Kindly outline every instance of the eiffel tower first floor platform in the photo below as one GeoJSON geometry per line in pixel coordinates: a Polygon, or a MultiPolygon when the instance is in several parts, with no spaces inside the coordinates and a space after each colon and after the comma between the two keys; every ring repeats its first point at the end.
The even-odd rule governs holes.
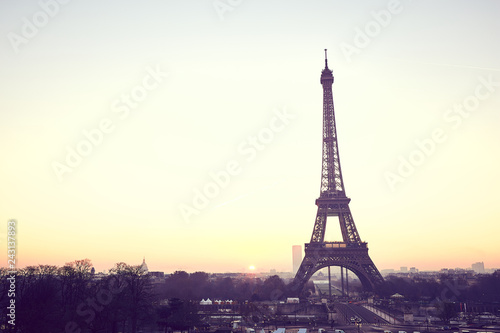
{"type": "Polygon", "coordinates": [[[343,267],[353,272],[359,279],[365,290],[370,291],[374,289],[375,285],[383,282],[383,278],[368,254],[367,242],[357,243],[333,242],[321,242],[316,243],[305,243],[305,255],[293,281],[290,292],[298,297],[307,282],[315,272],[325,267],[332,266],[338,266],[343,267]]]}

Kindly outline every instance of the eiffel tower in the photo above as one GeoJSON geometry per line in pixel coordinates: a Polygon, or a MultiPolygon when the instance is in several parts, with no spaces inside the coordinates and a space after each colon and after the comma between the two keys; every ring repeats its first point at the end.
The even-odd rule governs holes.
{"type": "Polygon", "coordinates": [[[332,91],[333,79],[332,71],[328,67],[326,49],[325,50],[325,67],[322,72],[320,81],[323,87],[323,134],[322,157],[322,169],[320,195],[316,202],[318,208],[310,243],[305,243],[305,255],[300,267],[297,272],[291,287],[292,293],[298,295],[312,275],[317,271],[325,267],[336,266],[350,270],[358,277],[365,290],[373,290],[374,286],[384,281],[382,276],[369,256],[367,242],[362,242],[355,225],[350,211],[349,204],[351,199],[346,196],[339,155],[332,91]],[[331,216],[338,216],[343,241],[328,242],[324,241],[327,218],[331,216]]]}

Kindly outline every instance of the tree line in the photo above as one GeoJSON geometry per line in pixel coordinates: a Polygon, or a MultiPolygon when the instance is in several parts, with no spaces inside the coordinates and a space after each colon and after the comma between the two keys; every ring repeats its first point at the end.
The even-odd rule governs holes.
{"type": "Polygon", "coordinates": [[[436,280],[420,279],[417,278],[413,279],[396,277],[392,276],[386,277],[384,283],[377,287],[376,292],[381,298],[387,298],[396,293],[403,294],[406,300],[413,301],[441,299],[446,301],[461,302],[479,302],[486,303],[500,301],[500,271],[494,273],[476,276],[473,284],[468,283],[463,277],[456,277],[452,275],[442,274],[436,280]]]}
{"type": "MultiPolygon", "coordinates": [[[[139,322],[151,313],[152,296],[149,278],[140,270],[140,266],[131,266],[124,263],[118,263],[109,271],[109,275],[96,277],[90,260],[85,259],[68,263],[61,267],[50,265],[29,266],[18,270],[15,275],[15,325],[7,324],[10,319],[3,310],[0,324],[6,331],[10,330],[22,332],[93,332],[103,329],[107,332],[116,332],[127,326],[132,332],[136,332],[139,322]]],[[[0,273],[2,277],[0,287],[0,306],[4,309],[10,301],[7,295],[13,279],[7,280],[11,275],[6,268],[1,268],[0,273]]]]}
{"type": "Polygon", "coordinates": [[[155,292],[163,298],[179,298],[187,300],[198,300],[210,298],[212,300],[231,300],[240,302],[249,301],[282,300],[285,298],[286,290],[286,286],[283,280],[276,275],[263,279],[250,276],[236,279],[229,277],[219,277],[213,278],[210,274],[203,272],[188,273],[183,271],[177,271],[167,277],[165,284],[158,284],[155,292]]]}
{"type": "MultiPolygon", "coordinates": [[[[272,276],[266,279],[254,278],[244,278],[216,277],[204,272],[189,273],[182,271],[177,271],[163,279],[156,279],[141,270],[141,265],[133,266],[118,262],[107,275],[95,274],[91,261],[85,259],[67,263],[61,267],[50,265],[29,266],[18,270],[15,275],[15,325],[8,325],[10,318],[4,310],[1,314],[0,325],[5,331],[34,332],[61,332],[72,333],[95,332],[137,332],[140,328],[163,329],[166,333],[168,329],[186,329],[190,326],[199,326],[203,324],[197,314],[199,301],[206,298],[226,300],[232,300],[240,304],[250,301],[279,300],[285,297],[286,284],[277,276],[272,276]]],[[[0,268],[0,308],[6,309],[11,299],[8,295],[12,279],[6,268],[0,268]]]]}

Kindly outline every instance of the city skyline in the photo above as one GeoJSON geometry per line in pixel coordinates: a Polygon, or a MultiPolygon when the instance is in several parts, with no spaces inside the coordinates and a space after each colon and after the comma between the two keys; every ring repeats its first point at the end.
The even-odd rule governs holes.
{"type": "MultiPolygon", "coordinates": [[[[152,1],[147,4],[112,1],[107,3],[48,0],[0,3],[1,62],[0,75],[0,200],[0,238],[6,242],[8,219],[17,219],[17,267],[41,264],[61,265],[88,257],[99,272],[117,263],[140,264],[144,256],[151,271],[247,272],[252,264],[256,271],[292,271],[291,246],[309,242],[317,208],[314,203],[319,194],[321,163],[322,90],[319,80],[324,63],[324,49],[328,48],[328,63],[334,74],[333,93],[337,124],[340,159],[351,210],[362,240],[368,242],[370,256],[380,270],[409,266],[424,270],[463,267],[482,261],[486,269],[500,266],[498,235],[500,231],[498,129],[500,122],[500,46],[496,41],[500,4],[494,1],[425,3],[410,1],[383,1],[352,3],[321,1],[313,5],[295,1],[277,3],[208,1],[198,4],[152,1]]],[[[339,226],[327,226],[327,240],[341,240],[339,226]]],[[[3,268],[8,259],[6,250],[0,256],[3,268]]]]}

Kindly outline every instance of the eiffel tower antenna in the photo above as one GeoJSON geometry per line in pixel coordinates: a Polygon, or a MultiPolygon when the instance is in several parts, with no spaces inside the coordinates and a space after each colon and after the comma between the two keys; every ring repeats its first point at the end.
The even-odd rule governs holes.
{"type": "Polygon", "coordinates": [[[334,80],[332,72],[328,67],[327,60],[327,51],[325,48],[325,67],[322,71],[320,81],[323,88],[323,121],[322,166],[320,190],[320,194],[316,202],[318,209],[310,242],[305,244],[305,255],[292,284],[292,293],[299,294],[311,276],[317,271],[325,267],[336,266],[352,271],[359,279],[366,290],[371,290],[378,284],[382,282],[383,278],[368,254],[367,243],[362,241],[357,230],[349,207],[350,199],[346,196],[340,160],[332,91],[332,87],[334,80]],[[328,217],[337,217],[339,222],[343,241],[326,242],[324,238],[328,217]]]}

